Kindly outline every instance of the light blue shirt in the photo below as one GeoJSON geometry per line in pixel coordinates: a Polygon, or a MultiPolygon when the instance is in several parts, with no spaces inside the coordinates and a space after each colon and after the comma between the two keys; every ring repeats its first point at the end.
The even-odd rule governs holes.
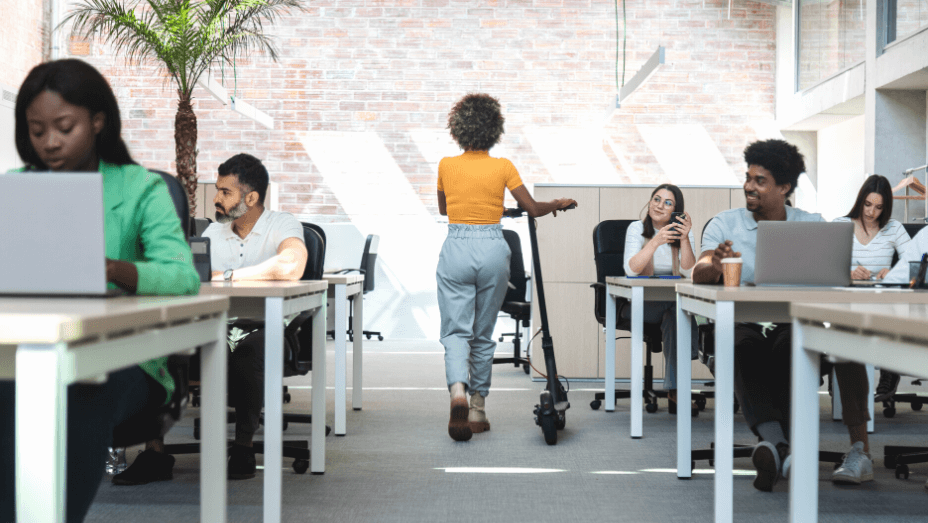
{"type": "MultiPolygon", "coordinates": [[[[732,251],[740,252],[743,262],[741,277],[741,284],[754,282],[758,222],[753,219],[753,213],[744,208],[737,208],[721,212],[712,219],[705,228],[701,244],[703,251],[713,250],[720,244],[727,240],[732,240],[732,251]]],[[[825,222],[824,218],[820,214],[808,212],[788,206],[786,206],[787,221],[804,222],[825,222]]]]}

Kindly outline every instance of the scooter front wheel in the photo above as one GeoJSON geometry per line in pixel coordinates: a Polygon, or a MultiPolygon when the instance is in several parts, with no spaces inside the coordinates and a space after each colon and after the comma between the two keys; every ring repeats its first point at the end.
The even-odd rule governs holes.
{"type": "Polygon", "coordinates": [[[545,441],[549,445],[555,445],[557,442],[557,414],[541,415],[541,425],[545,441]]]}

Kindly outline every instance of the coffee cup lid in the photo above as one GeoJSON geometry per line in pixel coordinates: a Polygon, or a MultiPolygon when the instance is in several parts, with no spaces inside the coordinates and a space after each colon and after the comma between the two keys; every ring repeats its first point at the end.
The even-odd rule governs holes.
{"type": "Polygon", "coordinates": [[[720,263],[743,263],[742,258],[738,257],[737,258],[731,257],[727,258],[723,258],[720,263]]]}

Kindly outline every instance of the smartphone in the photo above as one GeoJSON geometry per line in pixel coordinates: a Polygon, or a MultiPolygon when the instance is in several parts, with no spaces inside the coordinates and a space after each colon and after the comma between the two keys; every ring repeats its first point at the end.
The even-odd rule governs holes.
{"type": "MultiPolygon", "coordinates": [[[[672,212],[671,214],[670,223],[682,223],[680,218],[685,216],[685,212],[672,212]]],[[[680,240],[675,240],[671,242],[668,244],[675,247],[680,247],[680,240]]]]}

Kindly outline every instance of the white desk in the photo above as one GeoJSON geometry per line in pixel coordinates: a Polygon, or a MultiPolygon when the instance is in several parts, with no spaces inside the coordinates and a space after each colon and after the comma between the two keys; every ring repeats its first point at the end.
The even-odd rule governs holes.
{"type": "Polygon", "coordinates": [[[324,278],[328,283],[328,296],[334,299],[335,361],[335,424],[334,431],[336,436],[344,436],[346,432],[346,417],[347,403],[346,399],[347,379],[347,344],[344,332],[347,324],[347,311],[350,297],[354,313],[352,327],[354,333],[353,338],[353,398],[352,405],[354,410],[360,411],[362,407],[362,371],[363,293],[364,274],[341,275],[337,274],[325,274],[324,278]]]}
{"type": "Polygon", "coordinates": [[[311,431],[311,473],[323,474],[325,470],[325,442],[326,342],[325,329],[327,284],[324,280],[314,281],[260,281],[210,282],[201,284],[201,294],[227,296],[231,299],[229,316],[263,319],[265,323],[265,340],[264,509],[264,522],[280,522],[282,506],[282,433],[284,316],[314,310],[313,335],[312,406],[314,418],[311,431]]]}
{"type": "MultiPolygon", "coordinates": [[[[643,357],[644,344],[643,339],[643,309],[645,301],[672,301],[676,300],[675,289],[676,285],[681,283],[681,279],[645,279],[618,277],[606,277],[606,318],[605,383],[604,387],[606,411],[614,411],[616,343],[615,335],[616,327],[616,297],[627,298],[631,303],[631,378],[630,382],[631,438],[642,438],[643,357]]],[[[692,365],[687,357],[687,366],[692,365]]],[[[677,405],[688,405],[683,402],[677,405]]]]}
{"type": "MultiPolygon", "coordinates": [[[[724,449],[715,453],[715,521],[726,522],[733,520],[732,477],[733,453],[727,449],[733,449],[733,404],[734,344],[734,327],[736,322],[790,322],[789,304],[802,302],[819,303],[890,303],[907,302],[928,303],[928,293],[915,293],[903,290],[884,289],[862,289],[823,287],[726,287],[718,285],[678,284],[677,290],[678,366],[678,405],[688,405],[691,400],[691,368],[689,364],[691,326],[685,315],[690,312],[715,320],[715,449],[724,449]]],[[[691,417],[677,415],[677,477],[682,479],[691,478],[691,417]]],[[[869,394],[871,418],[873,411],[873,396],[869,394]]],[[[867,429],[872,431],[872,419],[867,429]]]]}
{"type": "Polygon", "coordinates": [[[907,375],[928,377],[928,307],[924,304],[838,304],[828,305],[795,303],[789,307],[793,318],[792,345],[793,358],[791,392],[792,403],[791,436],[792,465],[790,477],[790,520],[794,522],[816,522],[818,513],[818,466],[819,416],[818,381],[820,360],[819,353],[825,353],[838,358],[888,368],[907,375]]]}
{"type": "Polygon", "coordinates": [[[0,379],[16,378],[16,509],[19,522],[59,522],[65,520],[67,401],[67,386],[78,381],[105,379],[107,374],[145,361],[202,346],[203,457],[201,463],[201,521],[222,522],[226,521],[226,312],[230,306],[227,297],[194,297],[44,298],[0,297],[0,359],[9,363],[15,356],[15,365],[4,364],[0,369],[0,379]]]}

